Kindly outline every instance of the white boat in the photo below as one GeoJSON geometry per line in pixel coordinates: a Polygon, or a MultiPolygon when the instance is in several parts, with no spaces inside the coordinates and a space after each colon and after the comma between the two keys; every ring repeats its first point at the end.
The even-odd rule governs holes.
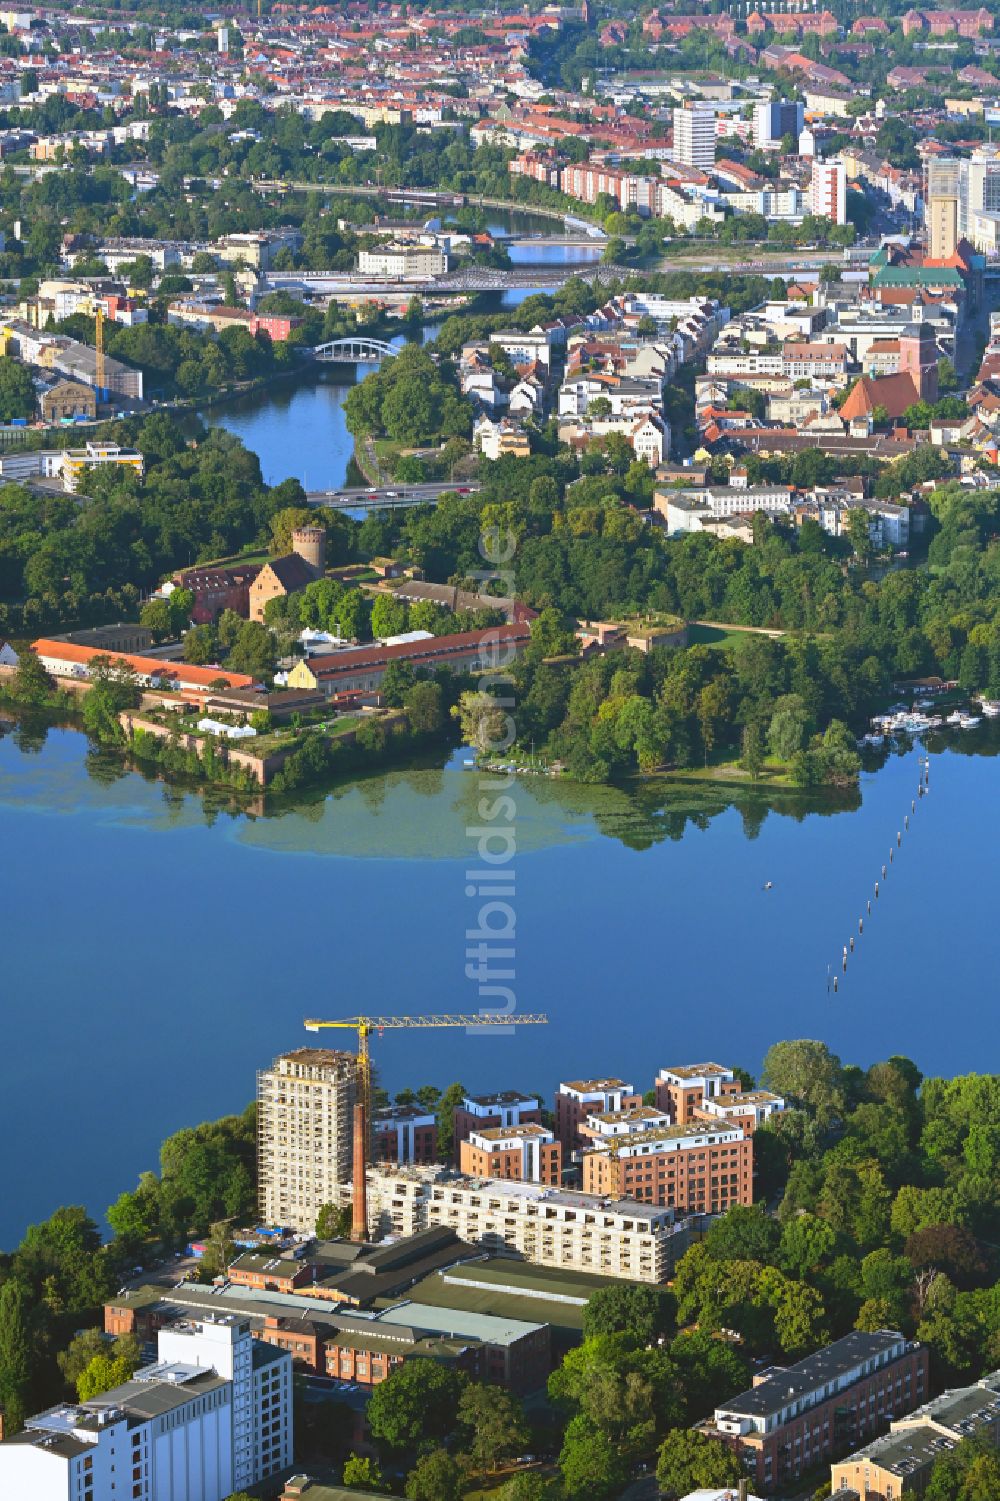
{"type": "Polygon", "coordinates": [[[995,718],[1000,717],[1000,701],[985,699],[979,700],[982,714],[989,718],[995,718]]]}
{"type": "Polygon", "coordinates": [[[960,726],[966,716],[960,710],[956,710],[948,715],[945,722],[949,725],[956,726],[960,726]]]}
{"type": "Polygon", "coordinates": [[[960,726],[963,730],[969,730],[978,727],[982,721],[980,716],[965,715],[960,726]]]}

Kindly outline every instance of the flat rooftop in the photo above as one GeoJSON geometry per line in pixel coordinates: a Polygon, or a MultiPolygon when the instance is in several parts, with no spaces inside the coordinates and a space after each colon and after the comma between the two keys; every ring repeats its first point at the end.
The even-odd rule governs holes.
{"type": "Polygon", "coordinates": [[[583,1094],[621,1090],[628,1093],[634,1093],[633,1085],[619,1078],[595,1078],[597,1079],[564,1081],[559,1085],[560,1090],[572,1091],[583,1094]]]}
{"type": "MultiPolygon", "coordinates": [[[[662,1080],[673,1078],[684,1080],[696,1080],[704,1077],[731,1076],[733,1070],[712,1062],[698,1064],[675,1066],[661,1069],[658,1077],[662,1080]]],[[[748,490],[743,494],[750,494],[748,490]]]]}
{"type": "Polygon", "coordinates": [[[465,1098],[474,1104],[482,1107],[521,1104],[537,1105],[539,1097],[526,1095],[515,1090],[497,1091],[497,1092],[466,1096],[465,1098]]]}
{"type": "Polygon", "coordinates": [[[777,1368],[756,1386],[716,1408],[716,1413],[764,1417],[778,1413],[791,1402],[813,1394],[828,1383],[839,1380],[872,1358],[888,1356],[895,1346],[900,1354],[912,1346],[899,1331],[885,1330],[872,1333],[854,1331],[788,1368],[777,1368]]]}
{"type": "Polygon", "coordinates": [[[614,1153],[634,1154],[637,1149],[647,1149],[651,1155],[659,1144],[667,1147],[682,1140],[703,1138],[707,1143],[737,1141],[743,1139],[742,1127],[723,1123],[717,1125],[704,1121],[678,1125],[613,1136],[594,1138],[593,1150],[614,1153]]]}

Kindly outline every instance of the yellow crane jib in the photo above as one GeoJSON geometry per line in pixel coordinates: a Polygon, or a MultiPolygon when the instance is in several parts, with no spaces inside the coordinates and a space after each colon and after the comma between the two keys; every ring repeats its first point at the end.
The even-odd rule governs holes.
{"type": "Polygon", "coordinates": [[[305,1030],[316,1032],[326,1029],[350,1030],[357,1034],[357,1099],[354,1124],[353,1206],[352,1239],[363,1240],[367,1232],[366,1172],[370,1159],[368,1136],[371,1122],[371,1066],[369,1052],[369,1038],[372,1032],[382,1033],[387,1030],[446,1027],[484,1029],[497,1026],[546,1025],[549,1018],[543,1014],[441,1014],[409,1016],[359,1016],[331,1020],[305,1019],[305,1030]]]}

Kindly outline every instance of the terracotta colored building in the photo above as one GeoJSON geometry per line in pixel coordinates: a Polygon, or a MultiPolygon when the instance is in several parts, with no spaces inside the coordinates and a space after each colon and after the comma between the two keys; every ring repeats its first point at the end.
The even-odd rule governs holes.
{"type": "Polygon", "coordinates": [[[555,1119],[556,1133],[566,1154],[578,1149],[583,1143],[579,1128],[590,1114],[616,1112],[641,1103],[641,1095],[636,1094],[632,1085],[618,1078],[599,1078],[587,1080],[576,1080],[560,1083],[555,1098],[555,1119]]]}
{"type": "Polygon", "coordinates": [[[892,1419],[910,1412],[926,1399],[928,1387],[928,1350],[897,1331],[884,1330],[873,1333],[855,1331],[788,1368],[776,1367],[756,1375],[753,1387],[715,1410],[712,1432],[742,1454],[756,1487],[766,1494],[886,1429],[892,1419]]]}
{"type": "Polygon", "coordinates": [[[255,1338],[291,1353],[295,1366],[305,1367],[312,1373],[321,1375],[325,1373],[325,1349],[328,1330],[318,1326],[311,1319],[304,1319],[267,1315],[261,1328],[255,1331],[255,1338]]]}
{"type": "Polygon", "coordinates": [[[752,1141],[738,1128],[714,1128],[698,1122],[601,1140],[601,1144],[583,1154],[583,1191],[673,1208],[678,1214],[723,1213],[733,1204],[752,1204],[752,1141]]]}
{"type": "Polygon", "coordinates": [[[495,1127],[472,1131],[460,1145],[459,1160],[460,1171],[468,1177],[513,1180],[559,1187],[562,1171],[562,1149],[552,1133],[537,1123],[510,1127],[495,1127]]]}
{"type": "Polygon", "coordinates": [[[714,1062],[661,1069],[655,1082],[655,1101],[657,1108],[666,1111],[675,1124],[684,1125],[695,1119],[695,1109],[708,1100],[739,1093],[742,1088],[733,1071],[714,1062]]]}
{"type": "Polygon", "coordinates": [[[454,1112],[454,1150],[457,1163],[462,1142],[466,1140],[473,1130],[480,1131],[496,1127],[509,1128],[527,1124],[542,1124],[540,1102],[537,1096],[529,1096],[510,1090],[475,1096],[467,1095],[454,1112]]]}
{"type": "Polygon", "coordinates": [[[416,1105],[392,1105],[375,1110],[372,1121],[373,1157],[375,1162],[402,1165],[409,1163],[425,1164],[435,1161],[437,1154],[437,1122],[434,1114],[416,1105]]]}
{"type": "Polygon", "coordinates": [[[236,1285],[250,1287],[264,1291],[289,1293],[307,1286],[313,1279],[312,1267],[308,1263],[288,1257],[279,1257],[263,1252],[246,1251],[237,1257],[229,1267],[229,1280],[236,1285]]]}

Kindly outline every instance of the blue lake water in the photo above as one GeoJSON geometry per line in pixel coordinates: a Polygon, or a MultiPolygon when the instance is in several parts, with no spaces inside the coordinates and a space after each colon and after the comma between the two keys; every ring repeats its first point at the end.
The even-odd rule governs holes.
{"type": "MultiPolygon", "coordinates": [[[[466,829],[477,823],[478,780],[456,756],[448,768],[373,777],[269,818],[212,814],[202,798],[129,773],[116,777],[75,730],[53,729],[42,742],[11,732],[0,737],[0,827],[5,1025],[0,1077],[0,1133],[10,1145],[0,1206],[0,1247],[62,1202],[84,1202],[97,1215],[155,1159],[159,1140],[173,1129],[243,1107],[253,1095],[255,1070],[280,1050],[304,1043],[304,1016],[476,1010],[477,988],[464,977],[466,935],[478,908],[465,894],[467,869],[480,863],[466,829]]],[[[387,1088],[460,1080],[475,1090],[514,1086],[551,1092],[559,1079],[614,1071],[647,1088],[659,1066],[712,1058],[756,1069],[769,1043],[781,1037],[817,1036],[861,1064],[900,1050],[934,1073],[995,1068],[999,1033],[989,986],[1000,962],[1000,935],[987,917],[1000,832],[995,760],[1000,732],[990,726],[934,756],[929,797],[920,804],[838,995],[828,993],[827,967],[838,963],[918,787],[915,750],[864,776],[856,812],[788,799],[774,812],[759,798],[738,809],[699,789],[648,787],[634,793],[523,781],[516,789],[517,1009],[548,1012],[551,1025],[504,1036],[421,1030],[373,1042],[376,1065],[387,1088]]]]}

